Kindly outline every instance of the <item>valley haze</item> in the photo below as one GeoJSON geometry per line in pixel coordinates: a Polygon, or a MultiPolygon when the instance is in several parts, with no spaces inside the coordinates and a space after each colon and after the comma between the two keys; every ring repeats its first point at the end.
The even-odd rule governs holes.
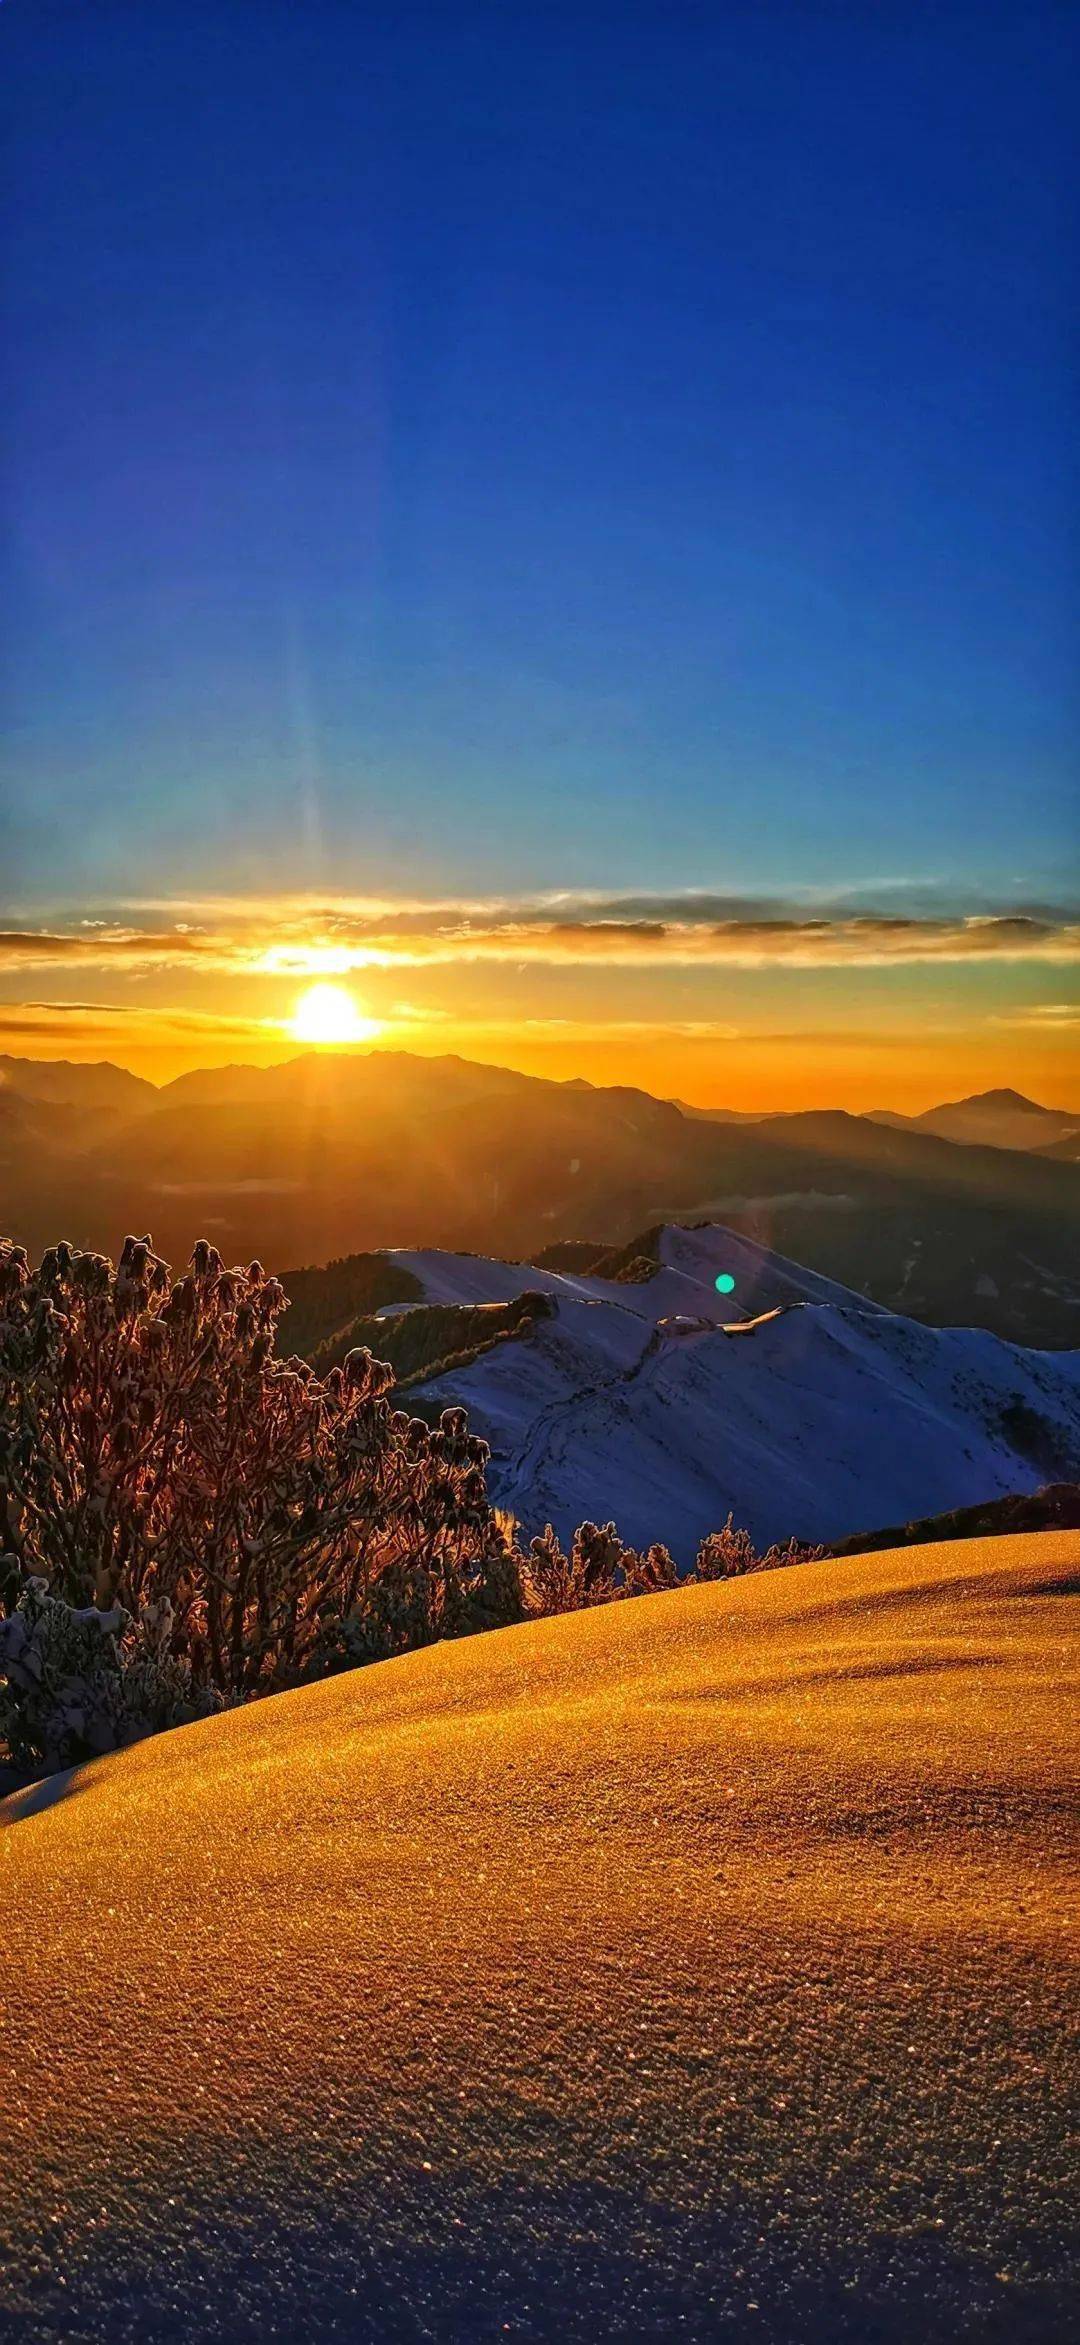
{"type": "Polygon", "coordinates": [[[1080,1121],[1005,1092],[915,1120],[859,1117],[826,1109],[727,1121],[630,1088],[544,1080],[487,1064],[383,1051],[310,1053],[267,1068],[235,1066],[190,1073],[159,1089],[115,1066],[0,1059],[0,1228],[36,1252],[62,1235],[112,1253],[126,1230],[147,1231],[176,1265],[205,1234],[231,1259],[257,1256],[282,1269],[402,1244],[533,1258],[554,1241],[620,1244],[661,1221],[717,1219],[886,1307],[939,1325],[976,1324],[1019,1343],[1067,1348],[1080,1338],[1077,1220],[1080,1173],[1070,1154],[1080,1121]]]}

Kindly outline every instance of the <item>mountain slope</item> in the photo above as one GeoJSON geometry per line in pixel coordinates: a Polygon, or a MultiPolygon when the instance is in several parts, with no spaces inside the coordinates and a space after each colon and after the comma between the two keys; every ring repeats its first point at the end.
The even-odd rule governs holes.
{"type": "Polygon", "coordinates": [[[112,1252],[128,1229],[149,1230],[169,1260],[184,1262],[197,1236],[210,1235],[230,1257],[297,1265],[400,1244],[525,1255],[553,1242],[587,1239],[619,1246],[653,1222],[719,1218],[886,1305],[941,1324],[975,1320],[1017,1340],[1066,1345],[1080,1332],[1080,1179],[1074,1166],[1029,1153],[968,1146],[838,1113],[802,1114],[738,1125],[685,1116],[676,1106],[630,1089],[554,1083],[464,1061],[375,1052],[310,1055],[270,1069],[226,1069],[180,1079],[131,1112],[55,1106],[66,1127],[55,1141],[28,1129],[0,1166],[0,1228],[38,1253],[59,1236],[112,1252]]]}
{"type": "Polygon", "coordinates": [[[662,1539],[685,1568],[700,1539],[732,1511],[760,1545],[790,1537],[826,1543],[891,1520],[929,1515],[1080,1473],[1080,1355],[1028,1352],[974,1329],[936,1330],[887,1312],[721,1227],[662,1232],[659,1273],[646,1284],[629,1285],[469,1257],[407,1252],[389,1258],[419,1280],[428,1303],[501,1303],[531,1287],[551,1295],[557,1310],[520,1336],[421,1388],[432,1408],[460,1402],[492,1449],[491,1488],[531,1535],[550,1520],[565,1540],[581,1520],[613,1517],[631,1545],[662,1539]],[[721,1271],[736,1279],[733,1296],[718,1295],[713,1281],[721,1271]]]}
{"type": "Polygon", "coordinates": [[[957,2338],[1062,2345],[1071,2329],[1067,1930],[1075,1664],[1064,1591],[1080,1569],[1080,1536],[1045,1534],[805,1566],[438,1647],[156,1739],[5,1803],[5,2185],[0,2214],[0,2326],[39,2345],[123,2345],[150,2336],[215,2345],[303,2336],[312,2345],[460,2345],[515,2335],[538,2345],[751,2336],[773,2345],[952,2345],[957,2338]]]}
{"type": "Polygon", "coordinates": [[[0,1092],[9,1088],[25,1098],[90,1109],[108,1109],[127,1114],[155,1104],[160,1096],[154,1085],[109,1061],[81,1062],[30,1060],[0,1053],[0,1092]]]}

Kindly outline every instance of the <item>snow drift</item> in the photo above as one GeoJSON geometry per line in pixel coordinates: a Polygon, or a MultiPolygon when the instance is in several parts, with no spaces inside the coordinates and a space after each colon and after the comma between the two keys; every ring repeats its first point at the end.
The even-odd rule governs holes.
{"type": "Polygon", "coordinates": [[[48,2345],[244,2345],[302,2337],[314,2345],[491,2345],[507,2335],[541,2345],[676,2339],[950,2345],[958,2338],[1060,2345],[1074,2332],[1068,2243],[1074,2175],[1063,2089],[1073,1992],[1065,1945],[1074,1860],[1067,1588],[1080,1562],[1080,1535],[1049,1533],[800,1566],[436,1647],[162,1736],[0,1805],[5,1904],[0,1999],[5,2191],[0,2196],[0,2336],[48,2345]]]}

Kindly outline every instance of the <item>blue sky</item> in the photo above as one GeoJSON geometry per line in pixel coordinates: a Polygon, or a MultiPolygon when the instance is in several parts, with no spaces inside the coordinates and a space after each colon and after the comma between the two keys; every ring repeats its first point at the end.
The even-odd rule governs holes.
{"type": "Polygon", "coordinates": [[[336,889],[392,897],[534,896],[543,890],[813,892],[889,908],[927,886],[955,909],[1057,897],[1076,850],[1075,421],[1068,338],[1075,283],[1069,91],[1077,21],[1064,6],[698,5],[350,7],[341,0],[153,0],[153,6],[5,1],[0,36],[7,125],[0,844],[10,905],[78,911],[137,897],[336,889]]]}

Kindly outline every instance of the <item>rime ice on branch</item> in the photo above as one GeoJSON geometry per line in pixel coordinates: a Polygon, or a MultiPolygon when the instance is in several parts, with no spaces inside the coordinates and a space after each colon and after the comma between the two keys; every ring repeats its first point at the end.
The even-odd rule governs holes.
{"type": "MultiPolygon", "coordinates": [[[[566,1556],[550,1527],[522,1554],[513,1521],[492,1509],[486,1487],[487,1444],[471,1435],[464,1409],[446,1408],[436,1428],[393,1405],[394,1369],[359,1346],[322,1378],[300,1357],[278,1358],[274,1338],[288,1298],[258,1262],[231,1270],[204,1240],[177,1282],[148,1238],[127,1238],[118,1263],[61,1242],[32,1270],[22,1248],[0,1240],[0,1615],[0,1732],[18,1756],[56,1766],[242,1699],[451,1636],[662,1590],[676,1584],[671,1555],[660,1545],[636,1553],[612,1525],[582,1524],[566,1556]]],[[[713,1578],[755,1567],[759,1558],[731,1523],[702,1546],[695,1577],[713,1578]]],[[[759,1560],[796,1561],[795,1548],[759,1560]]]]}
{"type": "Polygon", "coordinates": [[[463,1411],[448,1410],[435,1430],[389,1405],[392,1370],[359,1349],[321,1381],[303,1360],[275,1356],[275,1332],[287,1298],[259,1264],[228,1270],[214,1248],[201,1241],[183,1278],[175,1282],[148,1239],[127,1239],[118,1265],[61,1243],[32,1271],[21,1249],[0,1243],[0,1527],[8,1600],[32,1576],[69,1604],[141,1615],[149,1603],[170,1605],[172,1650],[189,1661],[196,1679],[237,1697],[292,1683],[340,1659],[377,1657],[508,1613],[503,1539],[486,1498],[484,1444],[469,1435],[463,1411]]]}

